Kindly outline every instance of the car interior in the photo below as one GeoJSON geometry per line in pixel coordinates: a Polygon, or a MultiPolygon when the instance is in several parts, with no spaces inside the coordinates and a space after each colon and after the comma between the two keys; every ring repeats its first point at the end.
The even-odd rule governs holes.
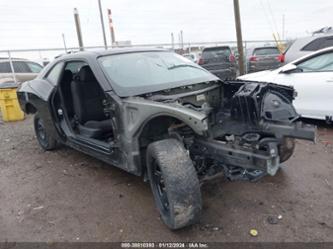
{"type": "Polygon", "coordinates": [[[90,67],[86,64],[82,62],[69,62],[65,67],[62,78],[59,84],[60,94],[64,108],[63,108],[67,115],[68,123],[76,135],[80,135],[84,137],[108,142],[113,137],[112,132],[112,121],[109,113],[105,111],[106,100],[106,96],[103,90],[99,84],[90,67]]]}

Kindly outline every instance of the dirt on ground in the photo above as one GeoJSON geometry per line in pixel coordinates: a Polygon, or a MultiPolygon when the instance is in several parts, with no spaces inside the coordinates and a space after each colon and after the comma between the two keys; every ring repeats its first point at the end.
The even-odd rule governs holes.
{"type": "Polygon", "coordinates": [[[43,152],[36,141],[32,125],[32,117],[27,117],[25,121],[10,123],[0,122],[0,241],[156,241],[222,241],[226,242],[243,241],[268,241],[272,242],[291,241],[333,241],[333,127],[321,125],[318,131],[317,144],[298,140],[295,155],[283,165],[275,177],[268,176],[255,183],[245,182],[230,182],[220,178],[202,186],[203,204],[203,213],[199,224],[176,231],[171,231],[163,224],[155,207],[149,184],[143,182],[141,177],[134,176],[72,149],[64,147],[52,152],[43,152]],[[249,233],[252,228],[258,231],[257,237],[252,237],[249,233]]]}

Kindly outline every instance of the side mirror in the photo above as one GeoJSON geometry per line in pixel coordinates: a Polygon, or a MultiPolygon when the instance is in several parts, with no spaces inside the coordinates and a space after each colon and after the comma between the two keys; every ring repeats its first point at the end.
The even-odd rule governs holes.
{"type": "Polygon", "coordinates": [[[297,70],[298,68],[296,65],[292,64],[288,64],[283,67],[282,68],[280,72],[280,73],[284,73],[286,74],[291,73],[297,70]]]}

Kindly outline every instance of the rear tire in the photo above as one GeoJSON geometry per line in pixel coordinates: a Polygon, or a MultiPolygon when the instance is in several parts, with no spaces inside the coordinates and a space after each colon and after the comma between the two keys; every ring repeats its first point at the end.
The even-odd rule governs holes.
{"type": "Polygon", "coordinates": [[[34,127],[36,136],[39,143],[42,148],[43,149],[48,151],[49,150],[54,150],[57,146],[57,140],[49,134],[48,133],[46,127],[45,129],[45,124],[43,120],[37,112],[34,117],[34,127]]]}
{"type": "Polygon", "coordinates": [[[166,139],[160,141],[154,142],[149,145],[147,149],[147,167],[148,175],[155,202],[163,220],[170,229],[177,229],[196,223],[200,216],[202,205],[200,186],[196,171],[190,158],[187,152],[181,143],[175,139],[166,139]]]}

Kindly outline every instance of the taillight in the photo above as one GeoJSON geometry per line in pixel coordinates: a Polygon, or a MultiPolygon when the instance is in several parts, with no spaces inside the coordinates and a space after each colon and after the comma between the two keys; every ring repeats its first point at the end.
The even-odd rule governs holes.
{"type": "Polygon", "coordinates": [[[229,57],[229,61],[231,62],[235,62],[235,57],[232,53],[229,57]]]}
{"type": "Polygon", "coordinates": [[[251,56],[249,59],[249,61],[253,62],[257,61],[257,57],[255,56],[251,56]]]}
{"type": "Polygon", "coordinates": [[[277,58],[277,59],[280,63],[284,63],[285,61],[285,54],[280,54],[277,58]]]}
{"type": "Polygon", "coordinates": [[[204,59],[202,58],[200,58],[198,62],[199,66],[200,65],[204,64],[204,59]]]}

